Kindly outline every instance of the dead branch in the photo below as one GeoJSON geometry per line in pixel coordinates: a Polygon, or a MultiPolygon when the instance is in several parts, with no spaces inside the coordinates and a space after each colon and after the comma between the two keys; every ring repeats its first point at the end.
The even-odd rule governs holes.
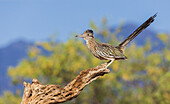
{"type": "Polygon", "coordinates": [[[80,72],[80,74],[69,83],[61,89],[60,85],[44,85],[40,83],[37,79],[33,79],[32,82],[32,84],[24,82],[23,85],[24,83],[25,88],[21,104],[55,104],[65,102],[77,97],[86,85],[90,84],[91,82],[95,80],[101,76],[110,72],[111,71],[103,66],[97,66],[97,67],[85,70],[80,72]]]}

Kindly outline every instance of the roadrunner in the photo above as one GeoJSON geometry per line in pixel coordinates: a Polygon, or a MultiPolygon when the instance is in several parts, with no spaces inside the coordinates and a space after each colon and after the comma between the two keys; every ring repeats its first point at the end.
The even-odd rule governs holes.
{"type": "Polygon", "coordinates": [[[117,46],[115,47],[109,44],[105,43],[100,43],[95,41],[94,37],[93,33],[94,34],[92,30],[87,30],[81,35],[76,35],[76,37],[82,37],[86,42],[86,44],[88,48],[92,53],[94,56],[101,60],[110,60],[107,63],[106,68],[115,60],[126,60],[127,58],[124,54],[124,50],[128,43],[131,41],[140,33],[151,24],[154,20],[154,18],[158,15],[156,14],[152,16],[139,27],[129,36],[121,43],[117,46]]]}

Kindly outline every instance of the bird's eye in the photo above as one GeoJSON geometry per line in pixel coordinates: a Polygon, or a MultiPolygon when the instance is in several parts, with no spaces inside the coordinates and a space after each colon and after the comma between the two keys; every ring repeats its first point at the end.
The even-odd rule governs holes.
{"type": "Polygon", "coordinates": [[[89,36],[89,34],[86,35],[89,36]]]}

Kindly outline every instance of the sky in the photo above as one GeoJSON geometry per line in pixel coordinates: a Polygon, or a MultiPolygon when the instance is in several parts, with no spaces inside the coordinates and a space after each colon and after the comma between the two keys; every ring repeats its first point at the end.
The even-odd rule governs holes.
{"type": "Polygon", "coordinates": [[[57,40],[64,41],[68,39],[73,33],[80,34],[84,32],[85,30],[90,28],[89,23],[93,20],[99,27],[101,24],[102,17],[106,17],[109,25],[119,25],[122,21],[126,23],[127,22],[132,22],[138,25],[142,24],[148,18],[158,12],[158,15],[154,24],[149,27],[158,32],[163,33],[170,33],[170,0],[83,0],[25,0],[0,0],[0,48],[8,45],[13,42],[18,40],[35,41],[44,41],[49,39],[51,35],[56,35],[57,40]]]}

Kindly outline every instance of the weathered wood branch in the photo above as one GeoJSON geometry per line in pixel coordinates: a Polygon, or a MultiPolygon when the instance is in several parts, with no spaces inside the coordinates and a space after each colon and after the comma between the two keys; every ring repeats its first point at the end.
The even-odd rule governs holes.
{"type": "Polygon", "coordinates": [[[97,67],[85,70],[80,72],[80,74],[69,83],[67,85],[62,88],[61,87],[60,85],[44,85],[40,83],[37,79],[33,79],[32,82],[32,84],[24,82],[25,89],[24,92],[21,104],[55,104],[60,103],[71,100],[72,99],[78,96],[85,86],[89,84],[93,81],[102,76],[105,74],[109,73],[111,71],[108,69],[104,67],[106,66],[97,66],[97,67]]]}

